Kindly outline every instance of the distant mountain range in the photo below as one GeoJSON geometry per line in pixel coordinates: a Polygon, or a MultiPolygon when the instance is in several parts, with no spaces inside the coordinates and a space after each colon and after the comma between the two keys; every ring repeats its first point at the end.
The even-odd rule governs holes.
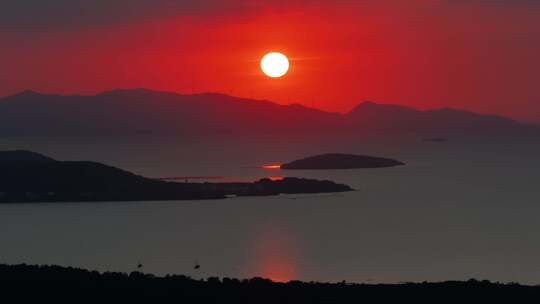
{"type": "Polygon", "coordinates": [[[14,136],[27,135],[31,136],[94,135],[98,136],[133,135],[158,135],[195,136],[209,134],[257,134],[263,132],[356,132],[377,129],[382,129],[394,132],[427,132],[435,133],[440,131],[503,130],[527,127],[511,119],[498,116],[478,114],[454,109],[442,109],[422,111],[407,107],[364,102],[345,114],[327,112],[299,105],[281,105],[268,101],[238,98],[221,94],[206,94],[184,95],[174,93],[153,91],[145,89],[115,90],[95,95],[67,95],[43,94],[31,91],[26,91],[0,99],[0,135],[14,136]]]}

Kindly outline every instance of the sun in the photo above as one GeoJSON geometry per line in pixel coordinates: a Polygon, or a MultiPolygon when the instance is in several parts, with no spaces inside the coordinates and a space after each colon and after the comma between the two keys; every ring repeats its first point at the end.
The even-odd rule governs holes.
{"type": "Polygon", "coordinates": [[[272,52],[265,55],[261,60],[260,65],[261,69],[264,73],[266,75],[272,78],[278,78],[284,76],[288,72],[289,68],[289,61],[287,57],[283,54],[278,52],[272,52]]]}

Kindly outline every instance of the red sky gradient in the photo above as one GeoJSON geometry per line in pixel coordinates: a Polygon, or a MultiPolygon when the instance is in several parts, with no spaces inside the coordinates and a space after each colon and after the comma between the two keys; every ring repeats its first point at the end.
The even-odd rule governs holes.
{"type": "MultiPolygon", "coordinates": [[[[234,0],[226,1],[205,0],[196,5],[197,1],[179,1],[178,6],[165,6],[166,1],[121,1],[126,7],[116,4],[111,6],[102,1],[96,1],[82,7],[70,7],[66,0],[51,0],[59,7],[40,7],[29,11],[14,2],[0,5],[0,45],[0,95],[8,95],[24,89],[62,93],[95,93],[115,88],[130,88],[141,87],[185,93],[212,91],[285,103],[295,102],[331,111],[347,111],[363,100],[409,105],[420,108],[453,107],[488,113],[496,113],[528,121],[540,122],[540,90],[538,85],[540,66],[540,1],[463,0],[257,1],[234,0]],[[259,69],[259,59],[269,51],[281,51],[291,58],[291,69],[285,77],[278,79],[266,78],[259,69]]],[[[28,5],[39,3],[34,0],[23,0],[28,5]]]]}

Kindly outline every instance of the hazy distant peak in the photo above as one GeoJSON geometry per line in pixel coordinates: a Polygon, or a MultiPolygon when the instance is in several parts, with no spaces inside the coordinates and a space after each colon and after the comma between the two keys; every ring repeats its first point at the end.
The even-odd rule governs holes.
{"type": "Polygon", "coordinates": [[[354,108],[370,108],[368,107],[377,108],[402,108],[414,110],[412,108],[405,106],[393,104],[380,103],[372,101],[364,101],[360,103],[354,108]]]}
{"type": "Polygon", "coordinates": [[[366,100],[368,101],[363,101],[358,104],[357,107],[366,106],[375,106],[380,105],[379,103],[372,101],[366,100]]]}
{"type": "Polygon", "coordinates": [[[503,116],[492,114],[484,114],[463,110],[452,108],[445,107],[445,108],[436,109],[432,110],[427,110],[423,112],[430,115],[434,115],[438,114],[438,115],[459,117],[464,119],[468,118],[472,119],[473,118],[488,120],[492,122],[497,122],[506,124],[510,125],[513,124],[517,125],[521,124],[517,121],[503,116]]]}
{"type": "Polygon", "coordinates": [[[106,91],[105,91],[97,95],[114,96],[127,96],[132,95],[130,96],[144,95],[144,96],[148,95],[169,94],[173,94],[168,92],[155,91],[150,89],[142,88],[125,89],[121,88],[118,88],[106,91]]]}
{"type": "Polygon", "coordinates": [[[20,92],[19,92],[13,95],[7,97],[16,97],[14,98],[21,97],[33,97],[46,95],[33,90],[25,90],[20,92]]]}
{"type": "Polygon", "coordinates": [[[349,113],[350,114],[357,112],[370,111],[402,111],[413,112],[417,112],[419,111],[415,109],[410,107],[399,105],[378,103],[370,101],[366,101],[362,102],[352,109],[349,113]]]}
{"type": "Polygon", "coordinates": [[[171,97],[175,98],[186,97],[197,99],[213,100],[228,101],[240,101],[245,99],[236,97],[221,93],[213,92],[209,92],[189,94],[185,94],[174,92],[164,91],[160,91],[143,88],[125,89],[120,88],[107,91],[97,95],[99,96],[124,97],[171,97]]]}
{"type": "Polygon", "coordinates": [[[17,94],[18,95],[42,95],[42,94],[36,91],[29,89],[22,91],[17,94]]]}
{"type": "Polygon", "coordinates": [[[469,111],[457,109],[455,108],[446,107],[442,107],[442,108],[427,110],[424,112],[431,112],[450,113],[465,113],[477,115],[484,115],[482,114],[474,113],[469,111]]]}
{"type": "Polygon", "coordinates": [[[298,103],[294,103],[287,105],[289,108],[301,110],[315,111],[319,111],[319,110],[309,107],[306,106],[298,103]]]}
{"type": "Polygon", "coordinates": [[[22,91],[15,94],[3,97],[0,97],[0,101],[7,100],[37,100],[55,98],[70,98],[84,96],[79,94],[70,94],[50,93],[46,93],[40,92],[33,90],[28,89],[23,91],[22,91]]]}

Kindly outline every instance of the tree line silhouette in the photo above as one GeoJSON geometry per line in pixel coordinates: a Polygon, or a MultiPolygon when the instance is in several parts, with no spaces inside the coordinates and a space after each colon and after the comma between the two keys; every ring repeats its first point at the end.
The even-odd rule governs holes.
{"type": "Polygon", "coordinates": [[[363,303],[494,303],[503,302],[512,303],[522,303],[540,298],[540,287],[522,285],[515,283],[506,284],[475,280],[463,281],[451,281],[435,283],[369,284],[302,282],[296,281],[280,283],[261,278],[244,279],[220,278],[213,277],[206,279],[197,280],[181,275],[168,275],[164,277],[158,277],[136,271],[131,273],[99,272],[67,267],[53,266],[33,266],[23,265],[0,265],[0,289],[4,297],[14,295],[20,298],[37,300],[66,298],[73,301],[93,299],[104,301],[116,299],[123,302],[130,300],[158,300],[177,301],[181,303],[363,303]]]}

